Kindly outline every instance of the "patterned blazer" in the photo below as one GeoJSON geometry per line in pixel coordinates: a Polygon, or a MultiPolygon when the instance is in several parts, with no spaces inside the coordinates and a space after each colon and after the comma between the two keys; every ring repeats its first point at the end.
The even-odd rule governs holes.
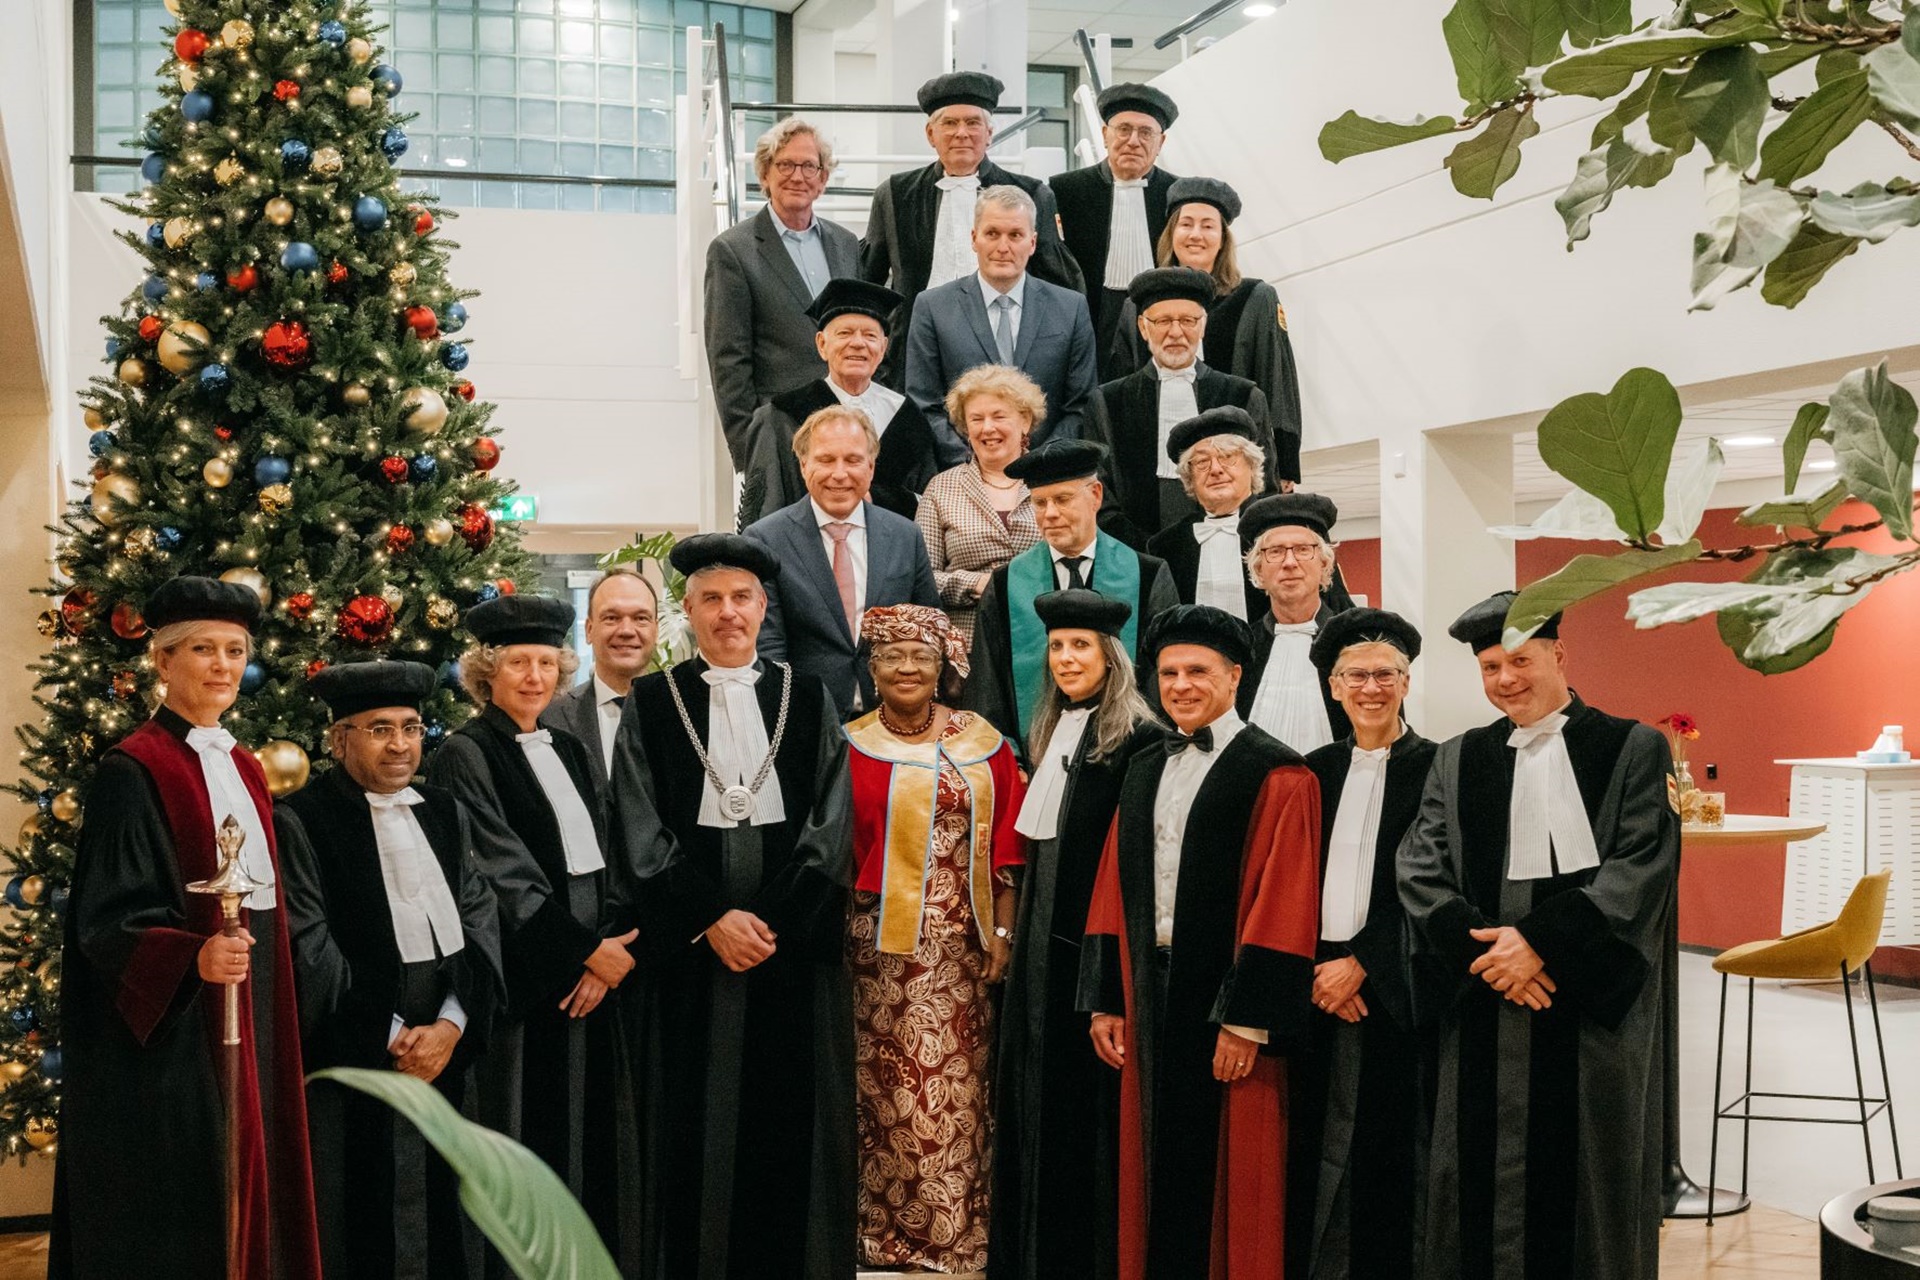
{"type": "Polygon", "coordinates": [[[1024,493],[1004,525],[993,506],[991,494],[974,462],[966,462],[937,474],[925,488],[915,518],[927,547],[942,605],[958,629],[971,641],[978,601],[993,571],[1040,541],[1029,497],[1024,493]]]}

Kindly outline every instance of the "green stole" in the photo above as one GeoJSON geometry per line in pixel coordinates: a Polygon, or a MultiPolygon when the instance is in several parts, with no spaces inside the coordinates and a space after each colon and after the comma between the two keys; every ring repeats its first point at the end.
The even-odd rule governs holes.
{"type": "MultiPolygon", "coordinates": [[[[1019,732],[1024,735],[1045,685],[1047,634],[1033,606],[1034,599],[1057,589],[1050,546],[1043,541],[1015,558],[1008,565],[1008,607],[1013,670],[1014,700],[1019,732]]],[[[1108,598],[1125,601],[1132,609],[1119,638],[1128,655],[1136,655],[1141,606],[1139,557],[1132,549],[1103,531],[1096,534],[1091,589],[1108,598]]]]}

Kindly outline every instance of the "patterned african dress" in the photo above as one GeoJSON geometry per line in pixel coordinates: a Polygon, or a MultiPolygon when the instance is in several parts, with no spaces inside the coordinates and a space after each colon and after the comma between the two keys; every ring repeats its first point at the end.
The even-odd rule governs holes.
{"type": "Polygon", "coordinates": [[[985,976],[994,890],[1011,887],[1011,868],[1023,862],[1023,839],[1013,829],[1023,792],[1011,746],[983,718],[955,711],[937,743],[907,744],[885,729],[876,711],[848,725],[853,796],[856,891],[848,958],[854,978],[856,1073],[860,1144],[859,1249],[861,1264],[970,1273],[986,1269],[990,1180],[993,1011],[985,976]]]}

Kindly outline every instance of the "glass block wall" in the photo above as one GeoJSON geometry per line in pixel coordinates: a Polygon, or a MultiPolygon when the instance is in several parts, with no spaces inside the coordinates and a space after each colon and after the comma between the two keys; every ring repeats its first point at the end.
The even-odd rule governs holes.
{"type": "MultiPolygon", "coordinates": [[[[672,180],[674,172],[674,97],[685,89],[685,27],[725,24],[731,82],[736,100],[774,101],[779,51],[773,10],[704,0],[371,0],[391,62],[406,79],[398,107],[416,114],[403,167],[476,173],[672,180]]],[[[160,0],[92,0],[91,128],[82,120],[79,146],[94,155],[118,156],[158,98],[156,71],[168,56],[162,29],[173,22],[160,0]]],[[[421,183],[454,205],[670,213],[672,188],[571,185],[447,177],[421,183]]],[[[100,169],[95,189],[125,192],[138,182],[133,171],[100,169]]],[[[746,121],[747,145],[772,122],[770,117],[746,121]]]]}

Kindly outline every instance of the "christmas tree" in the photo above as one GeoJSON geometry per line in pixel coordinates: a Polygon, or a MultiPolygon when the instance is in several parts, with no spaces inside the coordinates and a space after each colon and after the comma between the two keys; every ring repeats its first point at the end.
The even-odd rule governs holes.
{"type": "Polygon", "coordinates": [[[441,213],[429,197],[401,194],[393,166],[407,148],[399,72],[381,62],[366,4],[345,0],[167,0],[173,16],[162,98],[142,137],[144,190],[118,207],[145,224],[122,237],[146,258],[149,274],[105,327],[109,376],[97,377],[82,398],[94,471],[61,520],[51,607],[39,619],[53,646],[35,665],[43,721],[20,729],[26,777],[15,788],[31,804],[4,893],[16,913],[0,934],[0,1134],[8,1154],[55,1150],[61,1064],[57,1015],[62,912],[91,772],[103,753],[146,718],[156,696],[140,610],[152,589],[181,572],[218,576],[252,586],[268,609],[227,728],[256,750],[278,795],[303,785],[328,718],[303,684],[325,664],[399,657],[441,666],[444,685],[426,708],[429,748],[468,713],[451,679],[464,608],[512,588],[527,566],[511,526],[496,531],[490,511],[509,489],[489,474],[501,455],[466,370],[463,295],[449,284],[441,213]]]}

